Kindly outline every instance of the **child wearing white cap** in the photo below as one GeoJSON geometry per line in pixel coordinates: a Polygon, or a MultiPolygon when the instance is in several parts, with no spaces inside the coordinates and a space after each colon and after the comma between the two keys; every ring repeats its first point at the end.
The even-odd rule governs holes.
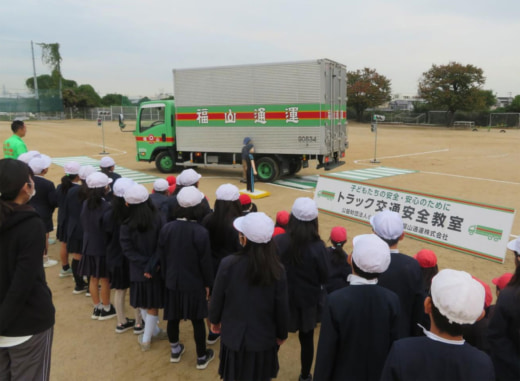
{"type": "Polygon", "coordinates": [[[422,273],[419,263],[412,257],[399,252],[398,246],[399,242],[404,238],[404,227],[402,219],[399,213],[389,210],[385,210],[376,214],[369,219],[374,233],[389,245],[392,259],[388,270],[379,276],[378,284],[389,289],[397,294],[400,300],[401,311],[400,322],[400,337],[405,337],[421,335],[421,331],[418,328],[417,324],[427,325],[427,317],[424,313],[423,302],[426,296],[423,287],[422,273]]]}
{"type": "Polygon", "coordinates": [[[128,188],[124,194],[125,201],[128,206],[128,217],[121,226],[120,235],[120,242],[123,253],[129,261],[130,273],[130,305],[135,308],[141,308],[145,324],[143,333],[138,336],[138,343],[142,351],[149,351],[152,339],[166,339],[167,335],[158,325],[158,309],[163,307],[164,301],[164,289],[161,275],[157,268],[156,248],[160,231],[165,222],[162,217],[156,210],[150,200],[148,191],[143,185],[137,184],[128,188]]]}
{"type": "Polygon", "coordinates": [[[277,235],[274,239],[287,275],[289,304],[290,308],[289,319],[289,332],[297,332],[301,349],[301,361],[300,380],[309,380],[313,378],[310,373],[314,356],[314,329],[319,321],[320,305],[322,294],[322,285],[326,284],[328,279],[328,272],[325,260],[327,250],[319,235],[318,220],[318,209],[316,203],[310,198],[302,197],[295,200],[291,212],[286,234],[277,235]]]}
{"type": "Polygon", "coordinates": [[[278,358],[278,348],[288,337],[288,308],[287,281],[285,272],[277,254],[275,245],[271,240],[274,230],[274,222],[264,213],[251,212],[245,216],[235,219],[234,226],[239,232],[243,248],[238,253],[228,256],[222,260],[215,282],[210,307],[211,329],[222,334],[219,373],[223,380],[269,380],[276,377],[279,369],[278,358]]]}
{"type": "Polygon", "coordinates": [[[160,232],[157,250],[162,275],[165,281],[165,292],[164,319],[168,321],[167,330],[170,346],[170,361],[176,363],[180,361],[185,349],[184,344],[179,343],[179,325],[181,320],[190,320],[192,324],[196,347],[197,358],[196,369],[205,369],[215,356],[213,350],[206,348],[206,333],[204,320],[208,315],[208,302],[210,288],[213,284],[213,275],[209,234],[206,229],[197,222],[198,214],[202,212],[201,205],[204,195],[195,186],[186,186],[176,195],[179,206],[177,213],[177,219],[166,224],[160,232]]]}
{"type": "Polygon", "coordinates": [[[433,278],[431,288],[431,295],[425,299],[424,308],[431,320],[431,331],[424,330],[425,337],[404,338],[395,342],[388,356],[382,373],[381,380],[480,380],[494,380],[495,376],[492,362],[488,355],[465,342],[462,335],[463,325],[472,324],[483,316],[485,293],[483,286],[466,272],[446,269],[441,271],[433,278]]]}
{"type": "Polygon", "coordinates": [[[91,318],[95,320],[106,320],[116,316],[116,312],[114,307],[110,302],[110,288],[109,273],[106,262],[106,246],[101,223],[103,216],[110,207],[110,204],[104,198],[109,190],[109,184],[113,181],[103,173],[95,172],[86,177],[86,183],[88,188],[86,200],[83,203],[82,209],[80,217],[83,230],[83,241],[82,256],[78,266],[78,271],[79,275],[89,277],[89,289],[94,307],[91,318]]]}
{"type": "MultiPolygon", "coordinates": [[[[210,238],[211,246],[213,269],[214,275],[216,275],[221,260],[225,257],[240,250],[241,248],[238,237],[238,233],[233,226],[233,221],[242,215],[242,207],[239,199],[240,195],[239,190],[235,185],[227,183],[219,186],[216,191],[216,200],[214,206],[214,212],[207,215],[201,223],[208,229],[210,238]]],[[[208,335],[207,344],[213,344],[219,339],[219,335],[210,331],[208,335]]]]}
{"type": "Polygon", "coordinates": [[[139,334],[143,332],[143,324],[140,309],[134,309],[135,319],[130,319],[126,317],[125,309],[125,298],[127,290],[130,286],[129,264],[127,259],[123,253],[120,242],[120,227],[123,222],[128,216],[128,209],[125,204],[124,195],[125,191],[136,183],[131,179],[122,177],[115,181],[113,188],[113,196],[110,202],[111,208],[107,210],[103,216],[102,223],[103,230],[105,234],[106,248],[106,258],[107,266],[110,276],[110,288],[114,290],[114,305],[116,310],[117,324],[115,330],[116,333],[123,333],[133,328],[135,334],[139,334]]]}
{"type": "Polygon", "coordinates": [[[168,206],[167,207],[169,192],[169,184],[167,180],[161,178],[154,181],[153,186],[153,190],[151,194],[150,193],[150,198],[153,204],[158,211],[163,214],[164,217],[167,218],[168,206]]]}
{"type": "Polygon", "coordinates": [[[43,259],[43,263],[44,267],[48,267],[56,265],[58,263],[56,260],[48,258],[47,254],[48,250],[48,245],[49,233],[54,230],[53,221],[52,216],[57,205],[56,194],[56,189],[54,183],[44,177],[47,173],[52,162],[50,157],[46,155],[41,154],[31,159],[28,164],[34,173],[35,193],[33,197],[29,200],[29,205],[33,206],[43,220],[45,226],[47,242],[43,259]]]}
{"type": "Polygon", "coordinates": [[[79,185],[79,174],[80,164],[75,161],[72,161],[65,163],[64,168],[65,175],[61,179],[61,181],[56,188],[56,200],[58,208],[57,223],[57,230],[56,237],[60,242],[60,257],[62,268],[59,274],[60,278],[72,276],[72,269],[69,264],[68,253],[66,246],[66,230],[64,205],[67,193],[73,187],[79,185]]]}
{"type": "Polygon", "coordinates": [[[512,251],[514,255],[515,271],[512,277],[500,291],[498,296],[493,315],[490,320],[488,328],[488,334],[489,352],[493,362],[495,369],[497,380],[520,380],[520,374],[520,330],[520,236],[508,243],[507,248],[512,251]]]}
{"type": "Polygon", "coordinates": [[[349,278],[350,286],[336,291],[328,295],[328,301],[323,316],[318,346],[314,380],[378,380],[388,352],[394,340],[398,339],[399,299],[395,293],[378,285],[378,276],[386,270],[390,263],[390,252],[387,244],[373,233],[354,237],[352,255],[348,258],[353,270],[349,278]]]}
{"type": "Polygon", "coordinates": [[[100,168],[101,172],[108,176],[108,177],[112,179],[111,187],[112,187],[114,182],[119,178],[122,176],[115,172],[114,171],[115,167],[115,163],[114,159],[108,156],[106,156],[101,158],[100,163],[100,168]]]}

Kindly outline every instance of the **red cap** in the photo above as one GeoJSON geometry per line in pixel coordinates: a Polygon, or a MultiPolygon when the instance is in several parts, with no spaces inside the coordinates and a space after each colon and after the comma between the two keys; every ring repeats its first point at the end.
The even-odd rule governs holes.
{"type": "Polygon", "coordinates": [[[276,223],[280,225],[285,226],[288,224],[290,216],[289,212],[283,210],[276,213],[276,223]]]}
{"type": "Polygon", "coordinates": [[[283,234],[287,231],[281,227],[275,227],[274,230],[272,237],[274,237],[278,235],[283,234]]]}
{"type": "Polygon", "coordinates": [[[246,205],[251,204],[252,201],[249,195],[245,194],[240,194],[239,198],[241,205],[246,205]]]}
{"type": "Polygon", "coordinates": [[[168,191],[170,195],[174,193],[172,192],[174,192],[176,188],[176,184],[175,183],[173,184],[168,187],[168,191]]]}
{"type": "Polygon", "coordinates": [[[485,290],[485,308],[489,307],[491,305],[492,301],[493,298],[492,293],[490,286],[486,283],[479,279],[474,276],[471,277],[480,283],[481,283],[485,290]]]}
{"type": "Polygon", "coordinates": [[[423,268],[429,268],[434,267],[437,263],[437,258],[435,254],[432,250],[425,249],[421,249],[414,257],[419,263],[419,265],[423,268]]]}
{"type": "Polygon", "coordinates": [[[170,186],[172,185],[176,185],[176,176],[171,175],[166,178],[167,181],[170,186]]]}
{"type": "Polygon", "coordinates": [[[505,273],[499,277],[492,279],[492,283],[496,285],[500,291],[501,290],[504,289],[510,281],[513,275],[512,273],[505,273]]]}
{"type": "Polygon", "coordinates": [[[331,241],[337,243],[342,242],[346,242],[347,240],[347,232],[345,228],[340,226],[337,226],[332,228],[330,236],[331,241]]]}

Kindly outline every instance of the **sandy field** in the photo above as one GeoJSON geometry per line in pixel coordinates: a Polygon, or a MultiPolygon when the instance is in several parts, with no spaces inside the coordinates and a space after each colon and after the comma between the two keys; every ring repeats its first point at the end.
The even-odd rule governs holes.
{"type": "MultiPolygon", "coordinates": [[[[375,179],[369,183],[519,209],[520,172],[517,167],[520,162],[520,130],[509,130],[505,133],[483,130],[478,131],[379,125],[377,146],[377,158],[382,166],[419,171],[411,174],[375,179]]],[[[145,353],[140,351],[135,335],[130,331],[119,335],[114,332],[116,319],[101,322],[91,320],[92,303],[89,297],[72,294],[73,278],[58,278],[60,265],[46,269],[47,280],[52,291],[56,310],[56,323],[52,359],[51,380],[218,380],[218,358],[205,371],[195,369],[196,357],[190,322],[181,323],[181,340],[187,347],[180,364],[169,363],[169,345],[167,341],[154,342],[150,351],[145,353]]],[[[28,132],[25,140],[29,149],[37,150],[52,157],[85,156],[100,158],[102,149],[102,130],[92,121],[27,121],[28,132]]],[[[492,285],[491,279],[515,268],[512,256],[509,252],[503,265],[406,238],[399,244],[402,252],[412,255],[422,248],[429,248],[437,253],[440,268],[452,268],[467,271],[492,285]]],[[[139,163],[135,161],[135,142],[132,134],[120,132],[115,122],[105,122],[105,148],[120,166],[159,176],[153,163],[139,163]]],[[[337,171],[360,169],[375,166],[369,162],[374,156],[374,136],[369,126],[350,123],[349,128],[350,147],[344,164],[337,171]]],[[[257,184],[257,188],[269,191],[271,196],[256,201],[258,209],[273,217],[281,209],[290,210],[294,198],[304,196],[313,197],[313,193],[267,184],[257,184]]],[[[199,187],[213,203],[216,187],[228,181],[243,189],[240,183],[241,169],[198,168],[203,177],[199,187]]],[[[299,374],[299,346],[297,336],[292,334],[280,350],[280,380],[296,380],[299,374]]],[[[351,251],[351,239],[354,235],[371,232],[368,227],[327,215],[320,214],[320,234],[326,241],[331,228],[338,224],[347,228],[349,239],[345,250],[351,251]]],[[[63,172],[61,167],[53,165],[47,177],[58,184],[63,172]]],[[[9,122],[0,122],[0,137],[2,141],[11,135],[9,122]]],[[[314,161],[310,166],[299,174],[320,174],[324,170],[316,170],[314,161]]],[[[520,223],[516,217],[512,229],[513,239],[520,231],[520,223]]],[[[51,245],[50,256],[58,260],[58,245],[51,245]]],[[[133,311],[128,307],[127,316],[133,317],[133,311]]],[[[163,321],[159,324],[165,329],[166,325],[163,321]]],[[[218,356],[218,343],[214,347],[218,356]]]]}

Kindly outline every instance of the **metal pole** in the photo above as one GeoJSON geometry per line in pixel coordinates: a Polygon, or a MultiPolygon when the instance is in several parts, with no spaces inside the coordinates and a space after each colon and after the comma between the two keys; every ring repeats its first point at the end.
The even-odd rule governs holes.
{"type": "Polygon", "coordinates": [[[37,103],[37,107],[38,117],[40,112],[40,107],[39,94],[37,81],[35,65],[34,50],[33,46],[33,42],[31,39],[32,65],[33,63],[33,73],[34,87],[37,103]]]}
{"type": "Polygon", "coordinates": [[[374,155],[374,159],[370,161],[372,162],[370,163],[379,163],[381,162],[377,160],[377,120],[375,116],[374,117],[374,122],[373,122],[375,137],[374,155]]]}

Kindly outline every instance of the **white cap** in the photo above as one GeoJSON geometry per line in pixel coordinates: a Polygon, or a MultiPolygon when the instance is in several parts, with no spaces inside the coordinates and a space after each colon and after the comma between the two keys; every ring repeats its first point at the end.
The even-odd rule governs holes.
{"type": "Polygon", "coordinates": [[[295,218],[302,221],[312,221],[318,217],[318,209],[315,201],[310,198],[306,197],[297,198],[293,204],[291,211],[295,218]]]}
{"type": "Polygon", "coordinates": [[[155,191],[162,192],[167,190],[169,186],[168,182],[164,179],[161,178],[154,181],[153,186],[153,188],[155,191]]]}
{"type": "Polygon", "coordinates": [[[78,162],[74,161],[69,161],[71,162],[67,162],[64,166],[64,170],[65,174],[70,175],[77,175],[79,172],[81,166],[78,162]]]}
{"type": "Polygon", "coordinates": [[[229,183],[221,185],[217,188],[216,193],[216,198],[217,200],[228,201],[235,201],[239,199],[240,195],[239,190],[235,185],[229,183]]]}
{"type": "Polygon", "coordinates": [[[124,197],[125,191],[131,187],[132,186],[136,184],[137,183],[133,180],[129,178],[122,177],[117,179],[116,180],[112,188],[113,194],[117,197],[124,197]]]}
{"type": "Polygon", "coordinates": [[[370,218],[370,222],[376,235],[384,239],[389,240],[394,240],[398,238],[403,234],[404,228],[403,222],[399,214],[395,212],[389,210],[385,210],[378,213],[370,218]]]}
{"type": "Polygon", "coordinates": [[[52,162],[51,158],[49,156],[41,154],[41,155],[33,157],[29,162],[28,164],[29,166],[32,170],[35,175],[38,175],[46,169],[49,168],[52,162]]]}
{"type": "Polygon", "coordinates": [[[376,235],[374,234],[365,234],[354,237],[353,242],[353,246],[352,259],[360,270],[369,273],[382,273],[386,271],[390,265],[391,259],[390,250],[388,244],[376,235]]]}
{"type": "Polygon", "coordinates": [[[125,191],[124,196],[125,201],[129,204],[139,204],[143,203],[148,200],[149,196],[148,190],[142,185],[138,184],[136,184],[131,186],[125,191]]]}
{"type": "Polygon", "coordinates": [[[31,151],[30,151],[20,154],[17,159],[27,164],[28,164],[33,158],[38,157],[42,155],[37,151],[33,151],[35,150],[31,151]]]}
{"type": "Polygon", "coordinates": [[[244,216],[236,218],[233,223],[234,228],[245,235],[248,240],[257,243],[266,243],[271,240],[274,230],[275,223],[263,212],[251,212],[244,216]]]}
{"type": "Polygon", "coordinates": [[[450,323],[467,324],[473,324],[481,315],[484,307],[485,299],[485,290],[481,283],[474,279],[466,272],[449,269],[445,269],[440,271],[437,275],[433,277],[431,287],[431,296],[433,303],[440,313],[448,319],[450,323]]]}
{"type": "Polygon", "coordinates": [[[194,170],[190,168],[190,169],[183,170],[177,177],[175,182],[179,185],[184,186],[189,186],[194,185],[199,181],[202,176],[199,174],[194,170]]]}
{"type": "Polygon", "coordinates": [[[114,166],[115,166],[115,162],[111,157],[107,156],[103,157],[102,157],[100,161],[100,167],[103,168],[108,168],[114,166]]]}
{"type": "Polygon", "coordinates": [[[184,208],[192,207],[197,205],[201,203],[202,199],[204,198],[204,194],[198,190],[195,186],[188,186],[182,188],[177,195],[177,200],[180,206],[184,208]]]}
{"type": "Polygon", "coordinates": [[[107,186],[108,184],[112,183],[112,179],[108,177],[108,176],[101,172],[92,172],[86,179],[86,183],[88,188],[103,188],[107,186]]]}
{"type": "Polygon", "coordinates": [[[81,180],[86,180],[87,177],[91,174],[97,171],[96,168],[91,165],[84,165],[86,166],[81,166],[78,174],[81,180]]]}
{"type": "Polygon", "coordinates": [[[520,237],[518,237],[518,238],[509,242],[508,241],[507,247],[508,249],[517,252],[519,255],[520,253],[520,237]]]}

